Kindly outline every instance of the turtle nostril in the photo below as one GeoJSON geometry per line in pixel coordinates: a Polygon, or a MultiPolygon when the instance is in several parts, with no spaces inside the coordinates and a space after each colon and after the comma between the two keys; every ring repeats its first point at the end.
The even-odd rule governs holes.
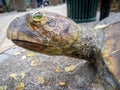
{"type": "Polygon", "coordinates": [[[50,21],[46,22],[47,25],[51,27],[55,27],[56,25],[56,21],[54,20],[48,20],[50,21]]]}
{"type": "Polygon", "coordinates": [[[19,17],[16,18],[19,19],[19,17]]]}

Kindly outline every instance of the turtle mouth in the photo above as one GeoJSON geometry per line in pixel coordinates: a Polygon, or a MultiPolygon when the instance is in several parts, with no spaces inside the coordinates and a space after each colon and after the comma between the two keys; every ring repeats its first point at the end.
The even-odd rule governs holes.
{"type": "Polygon", "coordinates": [[[13,39],[12,42],[19,46],[32,51],[39,52],[43,49],[43,48],[48,47],[48,46],[40,44],[27,41],[19,40],[17,40],[13,39]]]}

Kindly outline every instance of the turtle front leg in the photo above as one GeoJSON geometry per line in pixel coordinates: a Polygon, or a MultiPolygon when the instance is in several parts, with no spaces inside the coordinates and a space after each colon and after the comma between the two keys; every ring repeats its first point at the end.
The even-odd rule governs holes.
{"type": "Polygon", "coordinates": [[[117,82],[113,76],[109,71],[104,62],[102,59],[103,59],[101,56],[101,54],[99,59],[96,59],[96,60],[95,64],[97,69],[96,76],[94,82],[94,84],[99,84],[103,86],[105,90],[120,90],[120,86],[117,82]]]}

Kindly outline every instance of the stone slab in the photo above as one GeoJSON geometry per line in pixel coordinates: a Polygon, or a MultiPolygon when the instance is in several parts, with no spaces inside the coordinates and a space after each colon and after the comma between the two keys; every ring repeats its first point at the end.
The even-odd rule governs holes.
{"type": "Polygon", "coordinates": [[[14,55],[14,54],[19,52],[24,48],[18,47],[16,48],[12,48],[4,52],[6,54],[10,55],[14,55]]]}
{"type": "Polygon", "coordinates": [[[0,54],[0,63],[4,61],[5,60],[7,60],[10,56],[6,54],[2,53],[4,54],[0,54]]]}

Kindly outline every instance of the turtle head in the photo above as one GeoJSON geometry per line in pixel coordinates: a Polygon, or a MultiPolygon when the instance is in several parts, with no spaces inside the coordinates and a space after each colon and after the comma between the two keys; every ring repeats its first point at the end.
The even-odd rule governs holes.
{"type": "Polygon", "coordinates": [[[76,24],[69,19],[58,14],[53,13],[49,12],[36,12],[34,13],[29,13],[23,16],[21,16],[17,18],[12,21],[8,28],[7,33],[8,38],[12,40],[16,45],[23,47],[27,49],[41,53],[52,55],[63,55],[67,54],[68,50],[74,42],[78,37],[78,33],[77,33],[75,28],[76,26],[76,24]]]}

